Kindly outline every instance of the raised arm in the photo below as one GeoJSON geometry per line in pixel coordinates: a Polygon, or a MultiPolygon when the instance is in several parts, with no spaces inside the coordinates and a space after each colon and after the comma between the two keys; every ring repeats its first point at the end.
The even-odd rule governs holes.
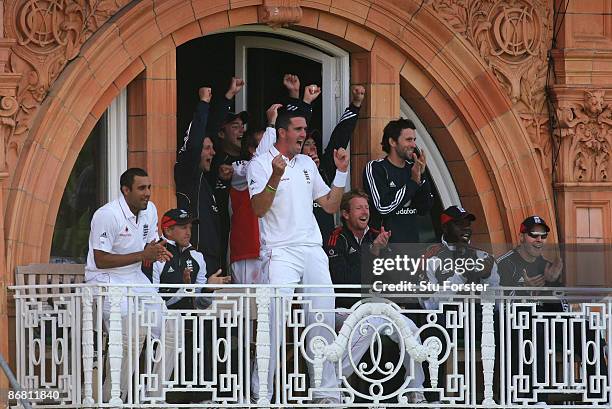
{"type": "MultiPolygon", "coordinates": [[[[316,202],[323,208],[325,212],[332,214],[338,211],[346,183],[348,165],[349,163],[349,157],[348,153],[345,149],[341,148],[334,151],[334,159],[337,170],[331,188],[326,195],[316,198],[316,202]]],[[[321,182],[324,186],[324,182],[319,172],[316,172],[315,179],[315,193],[317,190],[321,182]]]]}
{"type": "Polygon", "coordinates": [[[219,98],[216,97],[213,101],[211,108],[210,118],[206,130],[206,135],[212,136],[216,137],[223,122],[225,115],[232,110],[232,101],[236,94],[241,91],[241,90],[245,84],[244,80],[240,78],[232,77],[229,87],[225,94],[219,98]]]}
{"type": "Polygon", "coordinates": [[[365,96],[365,88],[359,85],[352,88],[350,105],[346,108],[340,120],[333,130],[329,141],[321,160],[320,170],[325,176],[329,180],[332,176],[336,168],[334,163],[333,154],[334,150],[342,148],[347,149],[349,143],[357,123],[359,111],[365,96]]]}
{"type": "Polygon", "coordinates": [[[178,186],[185,183],[191,183],[191,178],[196,172],[199,167],[200,157],[209,114],[210,100],[212,96],[211,88],[205,87],[198,89],[199,101],[194,112],[193,118],[189,126],[181,148],[179,149],[175,169],[175,181],[178,186]]]}
{"type": "Polygon", "coordinates": [[[272,174],[268,178],[261,164],[257,161],[253,161],[249,166],[247,171],[249,187],[249,191],[251,198],[251,204],[254,212],[257,217],[263,217],[272,205],[277,189],[287,164],[279,153],[272,161],[272,174]]]}

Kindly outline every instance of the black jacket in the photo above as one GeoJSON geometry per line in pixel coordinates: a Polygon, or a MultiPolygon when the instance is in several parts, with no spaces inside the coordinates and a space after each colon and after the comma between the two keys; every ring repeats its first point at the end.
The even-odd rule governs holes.
{"type": "MultiPolygon", "coordinates": [[[[192,246],[181,251],[175,243],[168,241],[165,246],[168,251],[172,254],[172,258],[166,262],[156,262],[146,267],[142,267],[143,272],[153,284],[184,284],[183,277],[183,271],[187,268],[191,268],[191,284],[199,283],[203,285],[206,281],[205,263],[202,254],[194,250],[192,246]]],[[[160,288],[159,291],[169,309],[194,309],[194,297],[181,297],[177,292],[180,288],[160,288]]]]}
{"type": "Polygon", "coordinates": [[[213,190],[209,184],[204,173],[200,167],[200,159],[208,116],[209,104],[201,100],[197,106],[185,140],[177,155],[177,159],[174,169],[174,174],[178,208],[187,210],[200,220],[200,224],[194,224],[192,230],[192,243],[195,249],[203,254],[206,261],[208,275],[212,274],[222,266],[223,255],[221,239],[221,230],[219,212],[213,190]]]}
{"type": "MultiPolygon", "coordinates": [[[[329,268],[331,277],[333,284],[369,284],[371,271],[362,271],[362,267],[367,268],[367,262],[373,258],[370,252],[372,244],[380,232],[377,230],[370,228],[359,243],[352,232],[345,226],[341,226],[336,228],[331,234],[325,245],[325,250],[329,260],[329,268]],[[366,262],[365,266],[362,261],[366,262]],[[368,278],[364,280],[361,278],[368,278]]],[[[358,300],[354,298],[338,297],[336,300],[336,307],[349,308],[358,300]]],[[[356,289],[342,289],[336,288],[335,293],[356,293],[361,290],[356,289]]],[[[385,257],[384,254],[379,257],[385,257]]]]}
{"type": "Polygon", "coordinates": [[[433,198],[429,181],[422,175],[421,185],[411,179],[412,162],[406,161],[404,168],[399,168],[392,164],[387,158],[371,161],[366,164],[363,175],[364,190],[370,195],[371,223],[377,229],[384,225],[386,231],[391,231],[390,243],[419,243],[419,233],[417,227],[417,215],[424,215],[430,210],[433,204],[433,198]]]}
{"type": "MultiPolygon", "coordinates": [[[[326,148],[323,154],[320,158],[319,172],[327,185],[331,187],[333,180],[335,176],[336,168],[334,160],[334,150],[341,148],[346,149],[349,143],[357,123],[360,108],[350,104],[345,110],[340,120],[333,130],[326,148]]],[[[334,215],[328,213],[315,202],[313,202],[313,211],[321,232],[324,241],[329,237],[335,226],[334,215]]]]}

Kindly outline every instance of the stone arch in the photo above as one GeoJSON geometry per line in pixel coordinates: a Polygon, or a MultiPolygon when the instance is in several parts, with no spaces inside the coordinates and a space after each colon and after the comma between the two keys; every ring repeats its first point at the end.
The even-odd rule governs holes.
{"type": "MultiPolygon", "coordinates": [[[[420,0],[361,0],[357,2],[337,2],[333,7],[314,2],[305,2],[300,28],[356,49],[373,52],[390,67],[400,67],[402,97],[419,106],[417,110],[457,174],[456,183],[463,201],[482,217],[478,232],[485,238],[500,242],[516,239],[516,226],[525,214],[536,211],[553,221],[553,209],[543,173],[537,163],[534,151],[506,96],[478,56],[429,9],[420,7],[420,0]]],[[[33,125],[9,190],[5,224],[8,271],[13,271],[15,265],[44,260],[49,253],[56,215],[65,185],[81,147],[97,120],[116,95],[148,64],[186,41],[226,28],[259,22],[257,2],[231,2],[222,2],[170,0],[154,6],[152,1],[139,2],[121,10],[88,40],[77,57],[69,63],[51,89],[33,125]]]]}

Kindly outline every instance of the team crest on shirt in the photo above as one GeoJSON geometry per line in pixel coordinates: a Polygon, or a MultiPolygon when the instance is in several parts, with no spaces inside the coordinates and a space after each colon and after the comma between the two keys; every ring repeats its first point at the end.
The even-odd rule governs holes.
{"type": "Polygon", "coordinates": [[[149,225],[147,224],[146,223],[143,227],[143,239],[146,239],[148,235],[149,231],[149,225]]]}
{"type": "Polygon", "coordinates": [[[311,182],[310,176],[307,170],[303,170],[305,178],[307,184],[310,184],[311,182]]]}

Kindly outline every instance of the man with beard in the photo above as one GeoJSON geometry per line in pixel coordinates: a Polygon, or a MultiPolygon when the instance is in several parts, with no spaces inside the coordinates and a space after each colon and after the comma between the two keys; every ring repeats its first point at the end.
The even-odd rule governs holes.
{"type": "Polygon", "coordinates": [[[419,243],[419,237],[416,215],[426,214],[433,205],[430,184],[425,175],[427,160],[425,152],[416,149],[416,128],[412,121],[401,118],[389,122],[384,128],[381,146],[388,155],[384,158],[368,162],[365,168],[363,177],[364,189],[371,199],[372,217],[372,225],[377,228],[384,226],[386,230],[392,232],[391,243],[419,243]]]}
{"type": "MultiPolygon", "coordinates": [[[[267,152],[252,159],[247,171],[252,208],[260,223],[262,266],[262,281],[279,286],[276,291],[286,302],[292,298],[294,284],[319,285],[319,288],[306,287],[302,289],[305,299],[317,313],[306,312],[307,326],[317,322],[317,315],[328,328],[334,328],[334,299],[327,258],[322,248],[322,238],[312,211],[312,201],[316,200],[326,212],[333,213],[338,210],[346,182],[348,165],[348,154],[343,148],[334,152],[334,159],[337,169],[331,190],[324,182],[310,156],[300,154],[306,135],[306,120],[300,111],[280,112],[276,122],[277,141],[267,152]],[[308,293],[317,293],[313,298],[308,293]]],[[[252,378],[253,397],[261,404],[269,403],[272,397],[274,375],[277,365],[276,361],[277,349],[283,341],[280,330],[284,325],[284,320],[278,317],[274,301],[270,305],[272,327],[270,333],[271,344],[267,388],[259,388],[265,383],[260,383],[258,367],[256,363],[252,378]]],[[[325,362],[323,369],[321,389],[313,392],[314,401],[322,404],[339,403],[338,379],[332,362],[325,362]]],[[[314,337],[323,337],[329,343],[333,342],[333,334],[320,325],[316,325],[307,333],[306,344],[310,345],[314,337]]],[[[313,368],[309,365],[312,382],[314,378],[313,368]]]]}
{"type": "MultiPolygon", "coordinates": [[[[172,258],[172,254],[164,247],[165,241],[158,241],[157,226],[158,219],[155,205],[150,201],[151,191],[151,183],[148,174],[141,168],[130,168],[121,175],[120,180],[121,196],[98,209],[93,215],[89,240],[89,248],[85,270],[85,282],[104,285],[123,284],[150,284],[149,278],[141,271],[142,266],[158,261],[165,262],[172,258]]],[[[159,376],[160,382],[169,379],[174,365],[174,353],[175,339],[172,325],[165,325],[162,316],[166,311],[163,302],[153,287],[132,287],[131,291],[139,296],[140,305],[127,305],[133,302],[133,298],[122,297],[120,306],[122,320],[123,354],[120,373],[113,373],[107,368],[103,394],[105,403],[111,397],[111,377],[120,377],[121,392],[124,397],[130,387],[131,375],[127,368],[135,368],[138,364],[139,351],[145,339],[147,329],[135,313],[146,309],[156,312],[153,316],[157,318],[153,324],[151,332],[154,338],[160,339],[165,330],[165,359],[157,361],[154,365],[153,372],[159,376]],[[134,337],[138,330],[138,338],[130,338],[130,332],[134,337]],[[128,355],[131,342],[132,354],[128,355]],[[129,355],[134,360],[130,364],[129,355]]],[[[104,325],[108,329],[111,308],[109,300],[106,296],[102,306],[104,325]]],[[[149,384],[149,390],[154,390],[153,386],[149,384]]],[[[125,286],[121,291],[128,292],[125,286]]],[[[114,400],[120,396],[112,396],[114,400]]]]}
{"type": "Polygon", "coordinates": [[[212,139],[205,134],[212,91],[207,87],[203,87],[198,90],[200,100],[198,104],[183,144],[178,153],[174,173],[178,208],[186,210],[196,218],[200,220],[200,224],[194,224],[192,230],[192,246],[204,255],[208,276],[213,274],[224,265],[223,255],[224,251],[221,240],[221,230],[218,206],[212,189],[205,176],[211,171],[211,165],[215,152],[212,139]]]}

